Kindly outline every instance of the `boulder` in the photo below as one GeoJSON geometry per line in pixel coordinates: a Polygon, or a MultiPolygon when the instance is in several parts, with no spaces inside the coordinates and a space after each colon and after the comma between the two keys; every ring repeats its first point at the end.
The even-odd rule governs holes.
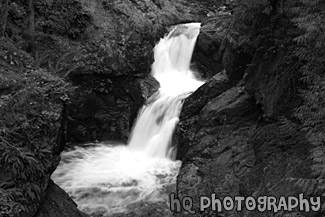
{"type": "MultiPolygon", "coordinates": [[[[238,196],[248,197],[271,196],[278,198],[282,196],[297,196],[305,191],[295,184],[297,180],[312,179],[311,163],[308,159],[312,147],[306,144],[305,132],[301,130],[301,126],[288,118],[299,101],[294,88],[291,88],[296,80],[295,73],[288,73],[292,68],[293,53],[294,47],[276,46],[267,40],[261,40],[251,62],[247,67],[243,79],[236,83],[232,82],[231,74],[227,73],[230,81],[227,88],[216,91],[218,87],[222,88],[222,83],[216,86],[204,87],[212,81],[209,81],[185,100],[180,120],[173,139],[178,148],[177,158],[183,161],[177,180],[177,191],[179,199],[186,196],[192,197],[194,201],[195,216],[216,216],[235,217],[244,216],[255,217],[278,216],[273,212],[267,212],[249,211],[245,209],[241,211],[233,210],[229,211],[223,210],[219,214],[209,208],[202,212],[198,211],[199,196],[210,196],[214,193],[221,200],[227,196],[233,197],[238,196]]],[[[323,214],[312,212],[307,214],[294,210],[291,215],[320,216],[323,214]]],[[[187,216],[185,211],[175,216],[187,216]]],[[[213,51],[208,55],[213,58],[213,51]]]]}
{"type": "Polygon", "coordinates": [[[203,22],[201,30],[193,56],[193,60],[196,64],[198,70],[203,78],[211,78],[212,76],[225,69],[231,83],[235,84],[243,77],[247,64],[250,63],[252,56],[251,52],[244,45],[240,43],[239,33],[233,27],[235,22],[233,15],[227,14],[220,14],[207,19],[203,22]]]}
{"type": "Polygon", "coordinates": [[[200,87],[195,92],[185,99],[185,101],[182,108],[182,112],[180,116],[180,120],[184,120],[195,115],[197,115],[210,99],[212,99],[219,95],[231,87],[229,79],[224,70],[223,71],[217,74],[210,79],[204,84],[200,87]]]}
{"type": "Polygon", "coordinates": [[[145,100],[145,96],[149,96],[157,84],[153,82],[149,83],[153,85],[153,87],[147,86],[146,80],[134,80],[131,78],[123,76],[109,78],[105,76],[80,76],[82,77],[75,78],[73,83],[77,88],[72,99],[72,103],[70,107],[70,112],[68,124],[68,138],[70,142],[75,142],[80,143],[89,141],[118,140],[126,141],[133,124],[134,119],[137,117],[138,110],[143,104],[145,100]]]}
{"type": "Polygon", "coordinates": [[[197,151],[197,147],[202,148],[200,145],[196,146],[199,141],[203,142],[206,140],[200,140],[205,136],[209,136],[208,132],[219,126],[229,126],[233,124],[237,126],[249,119],[255,119],[258,115],[259,110],[256,106],[254,101],[246,92],[243,87],[238,87],[236,86],[224,92],[207,102],[197,115],[196,114],[185,120],[181,119],[176,129],[175,143],[178,149],[177,156],[178,159],[182,160],[193,157],[197,151]]]}
{"type": "Polygon", "coordinates": [[[41,207],[34,216],[35,217],[87,217],[87,215],[78,210],[77,207],[76,203],[68,196],[68,194],[52,181],[50,181],[45,193],[45,196],[40,207],[41,207]]]}
{"type": "MultiPolygon", "coordinates": [[[[196,216],[211,216],[217,213],[209,208],[202,212],[198,211],[199,196],[209,196],[215,192],[216,198],[222,199],[227,196],[242,196],[246,197],[251,196],[256,197],[265,195],[278,197],[283,196],[297,196],[301,190],[288,181],[290,177],[310,177],[310,171],[306,163],[308,156],[308,147],[300,143],[290,145],[281,132],[281,123],[261,122],[262,109],[257,105],[253,96],[248,93],[243,85],[238,85],[209,100],[199,112],[188,118],[180,121],[177,127],[175,138],[178,146],[178,157],[183,163],[177,179],[178,198],[182,198],[186,196],[193,198],[194,202],[193,208],[196,212],[196,216]]],[[[243,210],[239,212],[222,210],[220,215],[232,217],[247,216],[268,216],[268,214],[255,211],[243,210]]],[[[175,216],[187,216],[185,211],[175,216]]]]}
{"type": "Polygon", "coordinates": [[[142,92],[142,96],[144,99],[148,99],[156,92],[157,92],[160,86],[159,82],[151,75],[149,75],[143,79],[140,79],[139,81],[142,92]]]}

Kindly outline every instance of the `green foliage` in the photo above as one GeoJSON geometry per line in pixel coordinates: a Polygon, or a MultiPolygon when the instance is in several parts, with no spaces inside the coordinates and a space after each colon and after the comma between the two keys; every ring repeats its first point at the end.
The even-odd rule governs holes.
{"type": "Polygon", "coordinates": [[[66,83],[60,78],[40,69],[29,70],[21,76],[12,76],[13,72],[9,72],[3,75],[3,82],[13,79],[19,80],[16,83],[20,85],[8,95],[0,97],[0,192],[2,192],[0,198],[0,211],[10,216],[14,216],[22,211],[31,212],[36,210],[46,187],[53,161],[53,149],[56,145],[56,138],[60,124],[60,117],[63,103],[67,103],[69,99],[68,93],[71,89],[70,85],[66,83]]]}
{"type": "Polygon", "coordinates": [[[293,146],[301,144],[303,140],[300,130],[300,126],[287,118],[282,116],[282,117],[279,118],[279,134],[281,141],[285,147],[289,146],[293,146]]]}
{"type": "MultiPolygon", "coordinates": [[[[309,195],[320,195],[325,196],[325,127],[325,75],[324,71],[325,61],[325,2],[321,0],[299,0],[295,5],[290,12],[294,14],[293,21],[301,31],[300,35],[293,40],[299,45],[295,52],[298,59],[305,64],[300,69],[302,76],[301,80],[304,84],[304,88],[300,90],[300,95],[304,102],[295,111],[295,116],[303,123],[303,129],[306,133],[306,138],[308,142],[312,147],[310,157],[312,164],[312,175],[315,177],[311,179],[300,179],[296,180],[296,185],[302,187],[305,192],[309,195]]],[[[325,202],[322,208],[325,211],[325,202]]]]}
{"type": "MultiPolygon", "coordinates": [[[[84,10],[80,2],[75,0],[60,0],[56,1],[50,0],[35,0],[35,15],[36,39],[35,48],[32,53],[31,44],[31,40],[26,31],[28,28],[28,5],[26,1],[20,0],[11,0],[9,10],[9,19],[7,31],[8,39],[20,49],[32,54],[34,58],[34,64],[39,67],[45,68],[54,75],[58,75],[63,78],[68,76],[72,72],[83,65],[80,55],[83,44],[68,39],[81,39],[86,36],[85,32],[91,21],[89,13],[84,10]]],[[[14,57],[10,59],[13,65],[20,65],[21,73],[24,73],[25,67],[19,59],[14,57]]],[[[0,55],[0,59],[5,56],[7,55],[0,55]]]]}
{"type": "Polygon", "coordinates": [[[46,52],[36,51],[35,54],[35,63],[37,66],[47,68],[52,75],[57,75],[62,78],[67,77],[70,73],[78,68],[80,62],[78,58],[80,53],[77,51],[69,51],[63,54],[59,57],[52,56],[50,52],[46,52]]]}
{"type": "MultiPolygon", "coordinates": [[[[238,0],[234,2],[235,6],[235,12],[238,14],[242,14],[242,15],[246,14],[246,15],[250,14],[250,16],[252,16],[257,13],[261,13],[270,14],[272,8],[269,4],[269,0],[238,0]]],[[[242,17],[241,17],[239,18],[244,18],[242,17]]]]}
{"type": "Polygon", "coordinates": [[[255,24],[253,23],[259,20],[256,20],[256,16],[258,16],[262,14],[268,16],[269,16],[273,8],[272,7],[269,2],[269,0],[239,0],[234,2],[234,9],[235,7],[234,13],[236,17],[236,22],[240,24],[240,25],[244,25],[251,26],[255,24]]]}
{"type": "Polygon", "coordinates": [[[36,51],[35,54],[34,58],[35,62],[36,65],[40,67],[44,66],[44,65],[48,60],[50,57],[50,55],[39,51],[36,51]]]}
{"type": "Polygon", "coordinates": [[[12,217],[16,215],[16,214],[20,212],[24,209],[22,205],[16,202],[15,201],[15,197],[14,199],[13,195],[18,195],[22,193],[20,192],[18,193],[17,189],[13,189],[5,190],[0,187],[0,216],[8,216],[12,217]],[[17,190],[16,191],[16,192],[13,191],[17,190]]]}
{"type": "MultiPolygon", "coordinates": [[[[71,39],[76,39],[81,38],[84,34],[86,29],[91,22],[91,18],[88,12],[83,9],[79,1],[73,0],[35,0],[35,26],[36,34],[49,34],[67,37],[71,39]]],[[[9,6],[9,12],[7,28],[7,34],[13,37],[17,40],[21,40],[22,35],[25,40],[30,40],[28,33],[29,21],[29,14],[28,1],[22,0],[11,0],[9,6]]]]}
{"type": "Polygon", "coordinates": [[[67,36],[73,39],[80,37],[84,32],[90,22],[90,18],[89,14],[82,9],[80,2],[73,0],[58,0],[54,1],[46,0],[40,0],[36,2],[36,8],[39,14],[37,25],[40,30],[45,33],[52,34],[58,34],[63,36],[67,36]]]}
{"type": "Polygon", "coordinates": [[[80,3],[72,0],[49,1],[45,0],[35,0],[36,4],[37,49],[33,56],[29,55],[29,38],[24,32],[27,28],[27,2],[22,0],[14,0],[10,2],[7,32],[7,37],[0,40],[0,178],[0,216],[18,216],[23,212],[28,215],[37,209],[46,189],[50,174],[53,170],[58,159],[52,154],[58,150],[57,137],[61,122],[61,114],[64,104],[69,102],[69,93],[74,89],[62,79],[78,67],[78,48],[72,47],[66,37],[73,38],[78,38],[82,36],[89,22],[89,15],[82,10],[80,3]]]}
{"type": "Polygon", "coordinates": [[[271,13],[275,10],[271,5],[269,0],[234,0],[230,5],[231,8],[233,8],[233,14],[234,18],[229,26],[229,32],[237,32],[237,35],[231,35],[237,40],[240,45],[244,45],[248,48],[245,52],[250,53],[250,49],[258,47],[260,41],[266,38],[270,38],[271,41],[273,37],[271,29],[271,13]],[[233,28],[235,31],[230,30],[233,28]]]}

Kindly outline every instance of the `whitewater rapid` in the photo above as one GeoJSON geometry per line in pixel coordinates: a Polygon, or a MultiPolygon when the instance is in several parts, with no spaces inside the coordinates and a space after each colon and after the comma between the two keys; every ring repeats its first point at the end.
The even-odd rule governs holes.
{"type": "Polygon", "coordinates": [[[61,154],[62,159],[60,164],[51,178],[74,199],[80,209],[91,216],[108,216],[118,213],[128,213],[143,208],[145,204],[163,203],[168,209],[168,195],[175,191],[176,178],[181,165],[181,161],[174,161],[177,149],[172,146],[172,136],[180,114],[184,99],[204,83],[197,80],[190,68],[192,54],[200,28],[199,22],[175,26],[154,48],[154,55],[155,61],[152,66],[152,75],[160,82],[160,89],[148,101],[140,111],[127,144],[116,145],[108,142],[104,143],[89,144],[85,147],[77,147],[61,154]]]}
{"type": "Polygon", "coordinates": [[[176,150],[171,145],[172,134],[176,125],[179,120],[179,117],[184,100],[190,93],[194,91],[204,83],[196,79],[193,72],[190,68],[190,63],[196,40],[200,30],[200,23],[192,23],[177,26],[165,37],[161,39],[154,49],[154,53],[155,61],[152,66],[152,75],[157,79],[160,84],[160,88],[156,94],[152,97],[154,98],[152,103],[144,106],[139,114],[136,124],[132,132],[128,145],[132,150],[141,151],[153,157],[166,157],[172,159],[175,155],[176,150]]]}

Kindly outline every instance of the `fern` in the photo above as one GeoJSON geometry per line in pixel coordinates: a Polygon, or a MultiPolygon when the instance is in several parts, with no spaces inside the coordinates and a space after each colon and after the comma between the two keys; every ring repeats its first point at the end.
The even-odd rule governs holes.
{"type": "Polygon", "coordinates": [[[280,138],[283,144],[288,145],[296,145],[301,143],[300,133],[300,129],[299,125],[290,120],[283,116],[279,118],[279,130],[280,138]]]}
{"type": "Polygon", "coordinates": [[[40,15],[40,19],[37,24],[45,33],[50,33],[57,34],[69,37],[75,39],[82,35],[85,31],[90,22],[90,15],[84,10],[79,2],[71,0],[61,0],[53,1],[47,0],[43,0],[36,3],[36,9],[40,15]]]}
{"type": "MultiPolygon", "coordinates": [[[[304,102],[295,111],[295,117],[302,122],[307,141],[311,147],[309,158],[312,162],[311,168],[313,177],[309,179],[290,179],[308,195],[318,195],[325,196],[325,124],[325,75],[324,71],[325,61],[324,57],[325,55],[325,2],[320,0],[300,0],[291,11],[295,17],[292,20],[300,30],[301,34],[293,40],[299,45],[295,52],[297,58],[301,60],[304,64],[300,69],[302,76],[301,81],[305,84],[305,88],[300,90],[300,95],[304,102]]],[[[325,202],[321,208],[325,211],[325,202]]]]}
{"type": "Polygon", "coordinates": [[[78,62],[79,61],[75,61],[75,57],[80,54],[79,53],[78,51],[71,51],[73,52],[68,52],[64,54],[55,61],[52,61],[50,58],[48,61],[48,68],[50,72],[54,75],[57,75],[61,77],[67,77],[71,72],[75,70],[79,67],[78,62]]]}
{"type": "Polygon", "coordinates": [[[35,55],[34,60],[35,58],[35,64],[40,67],[44,66],[44,63],[49,59],[50,55],[39,51],[35,51],[35,55]]]}
{"type": "Polygon", "coordinates": [[[0,105],[0,167],[1,175],[5,175],[9,178],[0,184],[0,191],[5,193],[0,195],[0,216],[2,216],[2,209],[4,209],[6,214],[10,216],[18,215],[20,211],[34,212],[39,204],[43,192],[46,187],[51,165],[53,149],[56,144],[57,127],[61,106],[62,101],[67,102],[68,99],[69,85],[60,78],[42,70],[31,71],[27,72],[24,78],[18,77],[25,82],[20,88],[8,95],[6,100],[0,105]],[[7,201],[2,205],[1,201],[7,201]]]}

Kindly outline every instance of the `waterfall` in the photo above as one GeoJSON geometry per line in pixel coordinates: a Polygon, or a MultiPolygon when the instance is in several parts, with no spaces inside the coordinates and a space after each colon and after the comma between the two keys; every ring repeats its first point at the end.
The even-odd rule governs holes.
{"type": "Polygon", "coordinates": [[[103,143],[89,144],[83,147],[76,147],[61,154],[62,159],[57,169],[52,175],[52,179],[70,195],[78,205],[79,209],[91,216],[111,216],[123,214],[142,216],[153,211],[152,207],[159,207],[160,212],[164,213],[169,212],[168,202],[170,193],[175,192],[176,177],[182,162],[171,160],[176,151],[171,147],[171,138],[180,113],[184,98],[204,83],[196,80],[190,68],[190,62],[194,47],[200,28],[199,23],[177,25],[172,31],[157,44],[154,50],[155,61],[152,67],[152,74],[160,83],[160,90],[152,96],[140,111],[129,140],[128,145],[122,144],[103,143]]]}
{"type": "Polygon", "coordinates": [[[153,102],[144,106],[140,112],[136,123],[131,135],[128,145],[130,149],[143,152],[153,157],[165,157],[172,158],[173,154],[173,149],[171,146],[171,140],[173,132],[178,120],[184,98],[191,92],[196,89],[204,83],[197,80],[190,68],[191,59],[195,44],[200,28],[200,23],[192,23],[177,26],[165,37],[158,43],[154,49],[154,53],[155,61],[152,67],[152,74],[160,82],[160,88],[157,93],[153,96],[153,102]]]}

